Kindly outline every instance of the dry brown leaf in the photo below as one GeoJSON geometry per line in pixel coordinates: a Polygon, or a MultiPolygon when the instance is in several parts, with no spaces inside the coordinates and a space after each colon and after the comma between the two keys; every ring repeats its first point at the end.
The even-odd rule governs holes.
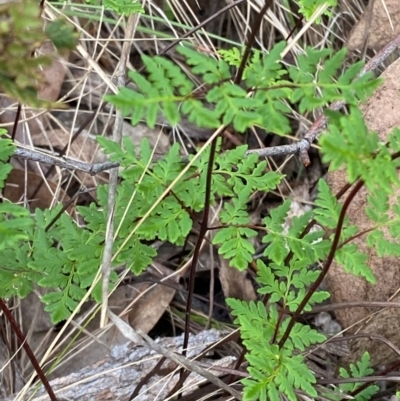
{"type": "MultiPolygon", "coordinates": [[[[56,59],[57,53],[52,43],[47,41],[40,49],[40,53],[44,55],[53,57],[55,58],[51,65],[44,68],[42,72],[44,79],[44,83],[40,86],[39,96],[40,98],[54,102],[58,100],[63,82],[65,77],[66,71],[64,66],[60,60],[56,59]]],[[[67,57],[66,53],[64,56],[67,57]]]]}
{"type": "Polygon", "coordinates": [[[372,16],[370,10],[367,8],[359,22],[355,25],[350,34],[347,45],[349,49],[354,50],[358,49],[361,50],[364,44],[364,40],[368,38],[368,46],[376,51],[378,51],[391,40],[400,32],[400,0],[375,0],[372,11],[372,16]],[[394,31],[389,23],[391,19],[394,31]],[[387,11],[385,9],[384,4],[386,5],[387,11]],[[367,23],[367,31],[365,28],[367,23]]]}
{"type": "Polygon", "coordinates": [[[13,169],[7,179],[3,193],[4,197],[15,203],[23,203],[25,195],[32,211],[36,208],[45,209],[51,207],[55,198],[57,200],[56,204],[60,202],[64,203],[68,202],[69,198],[62,189],[54,181],[47,180],[47,185],[43,185],[34,199],[31,198],[38,185],[42,182],[42,177],[32,172],[28,171],[13,169]]]}
{"type": "MultiPolygon", "coordinates": [[[[44,81],[39,91],[39,98],[53,102],[59,98],[61,88],[65,75],[65,69],[62,63],[56,59],[56,54],[54,47],[51,42],[46,42],[39,50],[40,53],[55,58],[52,64],[44,68],[42,72],[44,81]]],[[[17,129],[15,139],[23,144],[29,144],[28,136],[46,130],[49,126],[49,121],[46,115],[41,112],[37,112],[33,110],[29,110],[24,108],[21,114],[21,121],[27,119],[27,123],[19,123],[17,129]]],[[[10,124],[14,123],[16,114],[16,102],[3,95],[0,98],[0,105],[2,112],[0,115],[0,124],[10,124]]]]}
{"type": "Polygon", "coordinates": [[[256,300],[256,294],[253,286],[251,281],[246,277],[248,272],[244,271],[239,271],[238,269],[229,266],[229,262],[222,258],[218,258],[220,259],[220,265],[219,276],[221,283],[222,288],[225,298],[230,298],[230,297],[238,299],[245,301],[256,300]]]}
{"type": "MultiPolygon", "coordinates": [[[[131,299],[137,299],[132,309],[129,314],[128,321],[131,326],[137,331],[140,330],[147,333],[152,329],[159,320],[167,308],[174,297],[176,290],[168,286],[159,284],[155,286],[152,282],[143,282],[130,287],[133,291],[134,297],[131,299]]],[[[155,273],[159,276],[165,277],[171,275],[173,271],[164,266],[157,264],[157,271],[152,267],[147,268],[149,273],[155,273]]]]}
{"type": "MultiPolygon", "coordinates": [[[[343,268],[335,264],[331,268],[327,280],[328,289],[331,293],[333,302],[364,301],[387,301],[400,287],[400,279],[398,258],[392,257],[378,257],[375,251],[367,248],[364,237],[355,240],[361,251],[367,252],[369,256],[368,266],[372,269],[377,280],[376,285],[370,285],[365,280],[344,272],[343,268]]],[[[400,82],[398,78],[400,74],[400,58],[381,75],[385,82],[361,108],[369,130],[377,131],[381,141],[386,142],[388,133],[396,126],[400,128],[400,82]]],[[[349,331],[353,333],[358,328],[363,332],[378,334],[384,336],[396,345],[400,346],[400,309],[392,308],[379,313],[370,321],[361,326],[357,326],[349,331]]],[[[365,350],[369,351],[374,365],[388,362],[393,355],[393,351],[385,344],[367,339],[353,342],[351,348],[351,360],[359,359],[365,350]]],[[[363,212],[367,202],[367,192],[364,187],[356,196],[349,207],[348,213],[351,223],[356,225],[361,232],[374,225],[363,212]]],[[[371,312],[377,312],[376,308],[351,308],[337,311],[336,314],[344,329],[367,317],[371,312]]],[[[344,170],[328,174],[328,181],[335,194],[346,184],[346,176],[344,170]]],[[[396,197],[400,196],[400,190],[390,200],[391,205],[397,202],[396,197]]]]}

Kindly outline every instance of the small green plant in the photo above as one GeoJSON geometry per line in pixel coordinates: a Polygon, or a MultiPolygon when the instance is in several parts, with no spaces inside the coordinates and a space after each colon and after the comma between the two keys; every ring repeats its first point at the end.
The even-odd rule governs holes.
{"type": "Polygon", "coordinates": [[[61,19],[48,23],[46,30],[43,29],[43,22],[40,16],[40,8],[38,2],[30,0],[22,0],[18,2],[8,2],[2,5],[0,9],[0,91],[17,100],[38,107],[48,107],[50,103],[38,98],[38,91],[39,85],[42,81],[41,68],[51,63],[52,59],[47,56],[34,56],[35,51],[46,41],[50,39],[59,50],[75,48],[77,37],[71,26],[61,19]]]}
{"type": "Polygon", "coordinates": [[[136,0],[106,0],[102,1],[94,0],[86,0],[87,4],[98,5],[100,2],[106,10],[113,11],[121,15],[127,15],[140,13],[144,12],[143,8],[140,2],[136,0]]]}
{"type": "MultiPolygon", "coordinates": [[[[20,241],[29,239],[27,232],[33,225],[33,221],[30,217],[29,211],[23,207],[3,200],[0,204],[0,250],[3,250],[17,246],[20,241]]],[[[11,164],[8,163],[8,159],[14,152],[14,145],[10,139],[0,138],[0,187],[3,188],[8,175],[12,168],[11,164]]],[[[6,133],[6,129],[0,129],[0,136],[6,133]]]]}
{"type": "MultiPolygon", "coordinates": [[[[319,7],[325,6],[328,7],[335,7],[337,4],[337,0],[300,0],[298,3],[300,7],[299,9],[299,13],[303,14],[307,21],[308,20],[309,20],[319,7]]],[[[331,14],[329,10],[324,11],[324,15],[331,16],[331,14]]],[[[320,18],[316,19],[316,23],[320,23],[320,18]]]]}
{"type": "MultiPolygon", "coordinates": [[[[136,150],[130,139],[124,138],[122,147],[100,136],[98,141],[110,158],[121,163],[121,182],[118,187],[115,211],[115,240],[113,246],[113,271],[110,278],[110,289],[115,285],[118,269],[125,268],[136,274],[143,272],[156,256],[156,250],[149,244],[156,239],[182,246],[196,221],[196,213],[205,209],[206,183],[211,170],[210,200],[212,204],[224,198],[220,217],[221,227],[206,227],[215,231],[213,242],[232,268],[243,270],[253,261],[255,252],[251,239],[260,235],[267,248],[257,262],[259,291],[269,302],[244,302],[233,299],[226,300],[240,328],[247,355],[249,378],[244,379],[244,400],[279,400],[282,394],[294,401],[298,390],[317,398],[316,377],[305,363],[304,352],[307,346],[325,341],[325,337],[294,318],[329,296],[327,292],[315,291],[307,298],[308,289],[320,278],[320,272],[311,267],[332,257],[348,271],[374,283],[374,277],[367,263],[368,256],[358,250],[351,240],[361,233],[342,216],[342,208],[324,180],[319,181],[319,192],[313,210],[293,219],[289,230],[283,228],[290,206],[290,200],[275,208],[257,227],[251,226],[247,205],[253,193],[275,190],[283,177],[255,154],[248,154],[246,145],[222,153],[220,141],[212,158],[210,146],[197,157],[191,156],[188,161],[181,160],[179,145],[175,143],[161,161],[153,161],[150,143],[145,139],[136,150]],[[163,197],[165,190],[176,180],[174,187],[163,197]]],[[[349,106],[348,114],[330,112],[328,129],[320,140],[322,156],[335,170],[344,167],[351,184],[360,178],[371,192],[367,212],[372,224],[367,236],[368,245],[375,248],[380,255],[399,255],[400,219],[388,216],[388,197],[399,184],[397,170],[399,163],[395,155],[400,150],[400,131],[394,130],[387,145],[381,144],[376,134],[368,132],[357,104],[368,97],[380,83],[369,74],[358,76],[363,64],[357,63],[343,71],[346,50],[308,48],[297,59],[297,67],[283,65],[280,58],[287,43],[279,42],[267,53],[256,52],[246,67],[240,85],[232,81],[231,66],[239,66],[240,51],[221,53],[222,59],[215,59],[184,44],[176,49],[184,58],[192,76],[196,76],[205,84],[200,88],[173,62],[163,57],[142,55],[145,73],[128,72],[135,88],[123,88],[116,94],[105,99],[122,110],[134,125],[143,120],[153,128],[160,112],[174,127],[184,116],[200,127],[213,128],[230,125],[240,133],[256,126],[279,135],[291,133],[289,114],[293,106],[301,113],[315,111],[336,100],[345,101],[349,106]],[[382,235],[384,227],[389,227],[392,240],[382,235]]],[[[36,210],[32,217],[23,208],[4,201],[0,206],[0,297],[27,296],[35,284],[48,289],[42,300],[54,323],[68,318],[93,282],[101,264],[107,227],[108,188],[104,185],[97,188],[98,203],[77,207],[86,224],[80,227],[67,213],[55,219],[61,209],[36,210]]],[[[10,168],[7,159],[14,150],[9,139],[0,139],[0,182],[2,186],[10,168]]],[[[369,374],[368,355],[355,367],[351,367],[352,376],[369,374]]],[[[101,302],[101,289],[98,283],[91,295],[97,302],[101,302]]],[[[322,3],[302,1],[301,5],[309,10],[322,3]]],[[[342,391],[354,391],[355,387],[342,386],[342,391]]],[[[360,401],[371,394],[359,393],[360,401]]],[[[349,374],[343,369],[342,378],[349,374]]]]}
{"type": "MultiPolygon", "coordinates": [[[[281,394],[285,394],[289,400],[296,400],[295,390],[300,389],[305,391],[309,396],[316,397],[317,393],[313,385],[316,381],[315,376],[307,366],[303,356],[297,352],[304,351],[307,346],[325,341],[325,337],[308,326],[296,323],[287,342],[283,348],[274,343],[274,339],[279,341],[287,326],[288,319],[284,319],[282,323],[279,323],[281,316],[275,306],[266,307],[261,301],[248,303],[229,298],[228,303],[232,310],[233,315],[237,317],[235,321],[240,327],[242,340],[248,352],[246,358],[249,363],[248,371],[251,377],[242,381],[245,386],[243,400],[267,400],[278,401],[281,394]],[[278,333],[276,331],[279,326],[278,333]]],[[[270,276],[267,267],[262,263],[258,263],[258,267],[264,270],[265,275],[270,276]]]]}
{"type": "MultiPolygon", "coordinates": [[[[356,394],[353,398],[357,401],[367,401],[379,391],[379,387],[377,385],[373,384],[360,391],[362,383],[358,382],[353,383],[347,383],[341,384],[332,392],[324,394],[325,397],[334,401],[338,401],[342,399],[344,395],[351,394],[356,394]]],[[[370,356],[368,352],[365,352],[360,361],[355,364],[350,364],[350,368],[349,371],[344,368],[340,368],[340,377],[344,379],[355,378],[363,378],[373,374],[374,370],[370,366],[370,356]]]]}
{"type": "MultiPolygon", "coordinates": [[[[229,49],[222,49],[217,52],[222,58],[225,61],[231,66],[239,68],[241,61],[243,57],[243,50],[245,49],[240,50],[236,47],[229,49]]],[[[253,54],[244,72],[243,78],[246,79],[248,72],[258,65],[261,57],[261,52],[258,50],[254,50],[253,54]]]]}

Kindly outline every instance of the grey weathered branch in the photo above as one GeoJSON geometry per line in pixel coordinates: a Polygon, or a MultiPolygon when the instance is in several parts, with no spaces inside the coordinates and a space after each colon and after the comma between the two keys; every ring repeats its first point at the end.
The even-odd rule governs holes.
{"type": "Polygon", "coordinates": [[[14,153],[14,156],[27,160],[58,166],[62,168],[82,171],[90,174],[95,175],[101,172],[115,168],[119,167],[121,163],[115,162],[93,163],[93,164],[84,162],[77,160],[65,157],[58,157],[47,154],[33,149],[29,149],[17,146],[14,153]]]}

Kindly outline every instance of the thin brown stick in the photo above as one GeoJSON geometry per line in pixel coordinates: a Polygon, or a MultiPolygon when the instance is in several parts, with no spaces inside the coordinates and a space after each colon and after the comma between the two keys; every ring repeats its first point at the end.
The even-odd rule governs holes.
{"type": "Polygon", "coordinates": [[[214,165],[214,161],[216,150],[216,145],[217,143],[216,138],[211,143],[209,160],[208,162],[206,183],[204,211],[199,233],[193,255],[189,278],[188,293],[185,314],[185,329],[183,347],[183,356],[185,356],[189,340],[190,326],[190,317],[192,301],[194,289],[196,268],[200,257],[201,246],[208,229],[208,224],[210,208],[211,193],[212,177],[212,173],[214,165]]]}
{"type": "Polygon", "coordinates": [[[161,51],[158,55],[162,55],[167,53],[170,50],[177,45],[183,40],[196,32],[204,27],[209,23],[213,21],[221,15],[223,14],[232,8],[237,6],[246,1],[247,0],[236,0],[236,1],[223,7],[215,13],[209,17],[201,23],[196,26],[177,39],[172,42],[161,51]]]}
{"type": "Polygon", "coordinates": [[[317,379],[317,383],[320,384],[336,384],[355,383],[364,383],[368,384],[367,387],[373,383],[380,381],[387,381],[400,382],[400,377],[398,376],[366,376],[368,377],[356,378],[358,377],[348,378],[339,378],[321,379],[317,379]]]}
{"type": "Polygon", "coordinates": [[[19,122],[21,111],[21,103],[18,103],[17,109],[14,121],[13,129],[12,130],[11,138],[14,142],[16,134],[19,122]]]}
{"type": "Polygon", "coordinates": [[[357,307],[362,308],[400,308],[400,302],[380,301],[356,301],[352,302],[335,303],[327,305],[314,306],[310,313],[318,313],[328,311],[333,311],[341,309],[353,308],[357,307]]]}
{"type": "MultiPolygon", "coordinates": [[[[190,323],[190,316],[194,286],[196,269],[200,256],[201,246],[206,234],[208,230],[208,224],[210,208],[210,201],[212,180],[212,176],[214,161],[216,151],[217,137],[211,142],[209,159],[207,168],[205,198],[205,203],[202,221],[200,227],[200,232],[195,247],[191,266],[190,270],[188,292],[185,314],[185,327],[183,347],[183,355],[186,356],[186,349],[189,341],[190,323]]],[[[258,14],[250,32],[248,38],[244,54],[234,80],[235,84],[240,84],[243,74],[245,66],[250,55],[251,49],[255,41],[256,33],[259,31],[264,15],[272,4],[273,0],[266,0],[264,5],[258,14]]],[[[181,379],[185,371],[181,370],[181,379]]]]}
{"type": "Polygon", "coordinates": [[[363,338],[367,338],[372,340],[376,340],[384,343],[385,344],[395,352],[399,357],[400,359],[400,349],[386,338],[382,336],[369,333],[360,333],[356,334],[350,335],[343,337],[337,337],[329,341],[331,342],[335,342],[350,341],[354,339],[363,338]]]}
{"type": "MultiPolygon", "coordinates": [[[[103,105],[99,107],[96,111],[93,112],[93,114],[89,115],[82,125],[79,128],[72,137],[70,143],[72,144],[78,137],[83,131],[86,126],[90,124],[97,114],[105,104],[104,102],[103,105]]],[[[46,179],[53,173],[54,169],[57,164],[52,163],[48,163],[46,164],[51,164],[51,166],[45,174],[44,179],[46,179]]],[[[38,185],[32,195],[32,199],[36,197],[41,188],[44,183],[44,181],[42,180],[38,185]]],[[[61,157],[65,155],[65,154],[69,148],[70,144],[68,142],[61,151],[60,154],[61,157]]]]}

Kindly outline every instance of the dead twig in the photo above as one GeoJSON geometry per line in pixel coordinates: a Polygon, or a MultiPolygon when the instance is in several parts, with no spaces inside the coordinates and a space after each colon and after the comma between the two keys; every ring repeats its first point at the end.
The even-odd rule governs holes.
{"type": "Polygon", "coordinates": [[[84,162],[70,158],[64,157],[59,157],[44,153],[40,151],[33,149],[29,149],[17,146],[14,152],[14,156],[27,160],[28,160],[60,167],[66,169],[76,170],[85,172],[91,175],[95,175],[101,172],[113,169],[119,167],[121,163],[115,162],[93,163],[93,164],[84,162]]]}

